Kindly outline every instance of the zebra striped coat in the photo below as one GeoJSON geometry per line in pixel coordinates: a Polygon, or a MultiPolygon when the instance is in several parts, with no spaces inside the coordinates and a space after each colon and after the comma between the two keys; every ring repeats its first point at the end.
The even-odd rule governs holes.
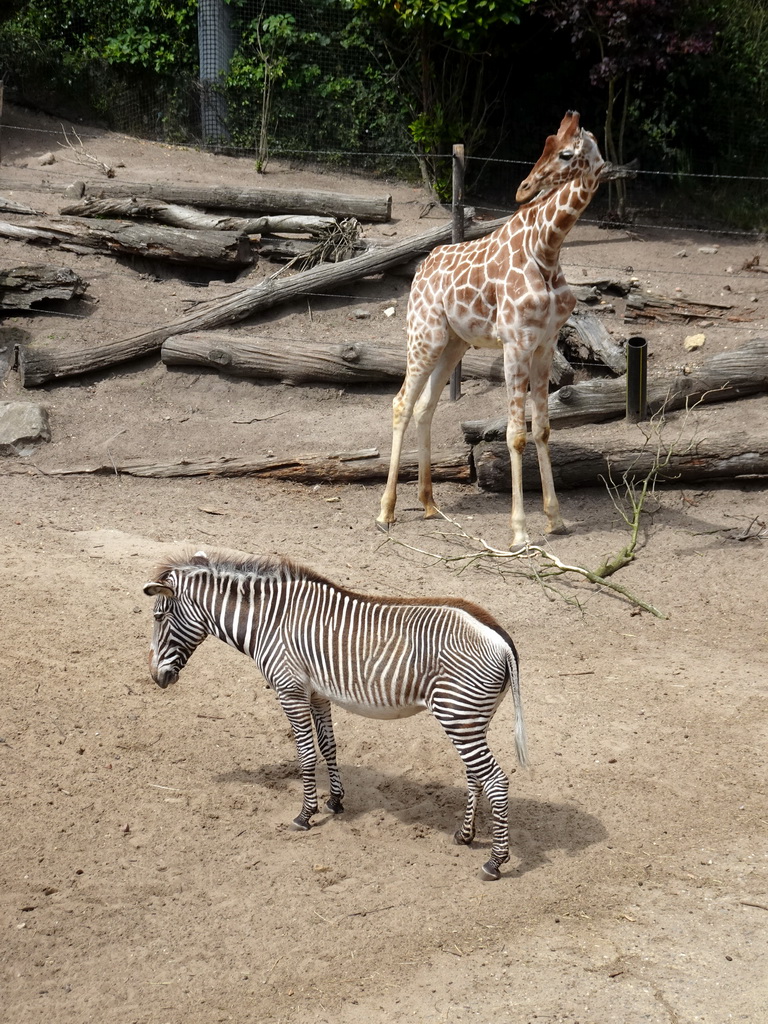
{"type": "Polygon", "coordinates": [[[207,635],[214,635],[251,657],[275,692],[294,733],[303,782],[303,805],[293,824],[304,831],[318,810],[315,775],[317,757],[315,739],[328,768],[330,784],[329,811],[341,813],[344,792],[336,761],[330,702],[362,715],[394,720],[429,709],[458,750],[467,772],[468,796],[464,818],[454,840],[467,845],[474,839],[476,804],[484,791],[493,811],[493,842],[490,860],[483,866],[484,878],[497,879],[500,866],[509,859],[508,823],[508,780],[488,747],[485,733],[507,689],[512,691],[515,710],[515,742],[519,763],[526,764],[526,739],[520,698],[517,654],[511,638],[492,616],[475,604],[452,598],[404,598],[368,596],[342,588],[312,571],[285,560],[198,554],[166,562],[143,590],[156,598],[149,670],[161,688],[175,681],[192,653],[207,635]]]}

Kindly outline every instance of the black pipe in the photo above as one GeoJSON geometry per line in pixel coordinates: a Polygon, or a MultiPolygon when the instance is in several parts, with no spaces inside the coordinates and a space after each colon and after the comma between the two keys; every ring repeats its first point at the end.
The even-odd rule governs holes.
{"type": "Polygon", "coordinates": [[[627,374],[626,395],[626,418],[628,422],[638,422],[647,418],[647,340],[639,336],[629,337],[626,343],[627,374]]]}

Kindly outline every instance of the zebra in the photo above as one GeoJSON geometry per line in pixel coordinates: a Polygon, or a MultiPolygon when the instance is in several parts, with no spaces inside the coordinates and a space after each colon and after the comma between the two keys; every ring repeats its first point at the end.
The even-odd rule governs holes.
{"type": "Polygon", "coordinates": [[[471,844],[475,834],[475,814],[483,790],[492,807],[493,833],[490,859],[483,865],[481,878],[498,880],[501,866],[509,860],[508,780],[487,745],[487,729],[507,689],[512,691],[515,713],[514,737],[519,765],[527,765],[526,736],[520,695],[517,651],[510,636],[485,609],[462,599],[381,597],[351,591],[288,559],[199,552],[166,560],[142,590],[155,599],[150,661],[151,677],[162,689],[175,682],[194,650],[211,634],[252,658],[279,701],[293,731],[303,784],[303,804],[292,825],[306,831],[318,809],[315,773],[317,758],[313,729],[329,774],[330,794],[325,807],[334,814],[342,813],[344,791],[338,770],[330,703],[372,718],[398,719],[429,709],[453,743],[466,768],[468,792],[463,822],[453,837],[457,844],[471,844]]]}

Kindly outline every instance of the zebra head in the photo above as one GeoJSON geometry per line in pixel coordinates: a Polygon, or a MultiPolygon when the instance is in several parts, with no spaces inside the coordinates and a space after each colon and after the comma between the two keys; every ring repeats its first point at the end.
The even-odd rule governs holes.
{"type": "Polygon", "coordinates": [[[201,607],[184,590],[182,573],[175,569],[161,574],[159,579],[144,584],[143,593],[156,598],[153,612],[154,626],[149,658],[150,672],[154,681],[162,688],[177,681],[179,674],[192,654],[208,634],[201,607]]]}

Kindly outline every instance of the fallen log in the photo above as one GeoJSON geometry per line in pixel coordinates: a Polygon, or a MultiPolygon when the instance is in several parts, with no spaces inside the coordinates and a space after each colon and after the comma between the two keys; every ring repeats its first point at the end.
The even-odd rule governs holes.
{"type": "MultiPolygon", "coordinates": [[[[585,436],[581,431],[577,437],[559,435],[549,447],[556,489],[562,490],[597,484],[607,480],[642,480],[657,466],[657,481],[685,483],[768,476],[768,434],[757,436],[751,432],[722,433],[719,429],[715,435],[697,436],[693,426],[676,436],[661,456],[654,438],[649,441],[638,424],[615,426],[611,432],[601,431],[599,437],[585,436]]],[[[478,487],[484,490],[506,492],[512,490],[508,447],[503,441],[483,442],[473,446],[471,458],[478,487]]],[[[533,445],[528,445],[523,460],[523,481],[525,489],[540,490],[540,475],[533,445]]]]}
{"type": "MultiPolygon", "coordinates": [[[[272,379],[293,384],[327,383],[354,384],[381,382],[402,382],[406,367],[406,348],[403,343],[361,342],[344,342],[334,345],[295,340],[288,346],[255,336],[209,332],[197,332],[171,336],[163,343],[160,356],[167,366],[203,366],[224,371],[230,375],[272,379]]],[[[504,382],[503,357],[501,351],[472,349],[462,359],[463,378],[478,378],[498,382],[504,382]]]]}
{"type": "Polygon", "coordinates": [[[233,186],[189,186],[166,183],[125,183],[124,182],[84,182],[79,196],[102,199],[119,197],[124,198],[140,197],[165,202],[219,209],[247,211],[252,214],[267,215],[273,214],[314,215],[342,218],[354,217],[361,221],[372,222],[386,222],[391,220],[392,196],[367,197],[313,190],[278,190],[262,188],[241,188],[233,186]]]}
{"type": "Polygon", "coordinates": [[[27,309],[45,300],[60,300],[65,301],[81,297],[89,286],[78,274],[66,267],[42,264],[29,264],[6,270],[0,269],[0,307],[6,309],[27,309]]]}
{"type": "Polygon", "coordinates": [[[248,237],[231,232],[183,230],[160,225],[149,227],[118,221],[99,221],[96,226],[85,222],[69,222],[58,221],[20,226],[0,221],[0,235],[33,243],[55,246],[74,252],[93,251],[107,255],[127,255],[209,267],[244,266],[253,262],[248,237]]]}
{"type": "Polygon", "coordinates": [[[40,211],[18,203],[0,195],[0,212],[6,214],[10,213],[14,214],[33,215],[40,216],[40,211]]]}
{"type": "MultiPolygon", "coordinates": [[[[448,223],[419,236],[406,239],[390,246],[372,249],[354,258],[334,264],[323,264],[290,276],[274,276],[256,285],[200,306],[165,324],[130,337],[106,342],[90,342],[83,338],[76,348],[63,349],[49,345],[39,339],[19,350],[18,362],[22,385],[26,387],[38,386],[50,380],[98,370],[156,351],[170,335],[215,328],[240,321],[259,312],[300,296],[324,292],[369,275],[383,272],[419,253],[426,254],[435,246],[450,239],[452,226],[448,223]]],[[[504,219],[466,227],[467,237],[480,237],[504,223],[504,219]]]]}
{"type": "Polygon", "coordinates": [[[627,298],[624,318],[624,322],[645,322],[652,321],[666,323],[670,322],[689,321],[702,318],[721,318],[729,310],[733,308],[732,304],[723,304],[710,301],[704,302],[681,297],[672,299],[646,292],[631,293],[627,298]]]}
{"type": "MultiPolygon", "coordinates": [[[[659,482],[687,483],[768,475],[768,432],[758,436],[743,432],[696,437],[695,425],[675,434],[668,460],[662,467],[659,461],[659,445],[646,437],[639,425],[603,427],[595,437],[594,429],[552,444],[551,452],[555,486],[561,490],[594,485],[611,478],[615,481],[642,479],[657,466],[659,482]]],[[[251,460],[232,457],[189,458],[166,463],[149,463],[139,460],[101,462],[46,468],[39,465],[0,465],[0,476],[23,473],[56,476],[122,474],[146,478],[219,477],[267,477],[299,483],[353,484],[387,479],[390,459],[380,457],[375,450],[327,455],[304,455],[251,460]]],[[[510,491],[509,457],[505,444],[483,442],[470,449],[463,447],[436,455],[433,465],[434,480],[464,483],[475,481],[483,490],[510,491]]],[[[527,446],[523,459],[523,482],[526,490],[540,490],[540,477],[533,445],[527,446]]],[[[409,482],[418,478],[418,452],[404,453],[400,468],[400,480],[409,482]]]]}
{"type": "MultiPolygon", "coordinates": [[[[31,473],[55,476],[90,474],[109,475],[121,474],[150,478],[262,476],[302,483],[355,483],[386,478],[390,460],[366,454],[357,459],[352,452],[337,455],[321,456],[311,455],[251,460],[231,457],[188,459],[156,464],[137,461],[93,463],[69,467],[56,467],[47,469],[14,465],[0,468],[0,475],[31,473]]],[[[470,471],[467,448],[438,455],[433,463],[433,478],[439,481],[470,482],[470,471]]],[[[418,459],[416,451],[403,454],[400,472],[401,480],[414,480],[418,474],[418,459]]]]}
{"type": "Polygon", "coordinates": [[[626,353],[613,339],[601,321],[593,314],[576,310],[561,329],[559,339],[560,343],[572,358],[584,361],[595,361],[603,364],[617,374],[626,372],[626,353]]]}
{"type": "Polygon", "coordinates": [[[140,198],[117,198],[101,199],[88,198],[60,207],[60,214],[67,216],[94,218],[98,217],[137,218],[157,220],[170,226],[198,230],[234,231],[240,234],[308,234],[320,238],[336,226],[336,219],[332,217],[310,216],[264,216],[256,218],[247,218],[205,213],[194,208],[140,198]]]}
{"type": "MultiPolygon", "coordinates": [[[[738,349],[713,356],[697,366],[654,371],[648,375],[647,395],[649,414],[683,408],[699,402],[708,403],[734,399],[768,390],[768,339],[753,339],[738,349]]],[[[572,427],[625,416],[626,407],[626,377],[594,380],[565,387],[549,395],[549,414],[552,428],[572,427]]],[[[466,421],[462,426],[466,443],[504,439],[506,435],[506,419],[466,421]]]]}

